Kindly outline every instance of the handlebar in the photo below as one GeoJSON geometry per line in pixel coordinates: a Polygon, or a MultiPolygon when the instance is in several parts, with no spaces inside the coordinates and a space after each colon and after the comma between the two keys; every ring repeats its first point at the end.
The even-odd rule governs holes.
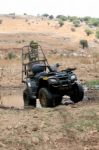
{"type": "Polygon", "coordinates": [[[69,72],[73,71],[77,69],[76,67],[72,68],[68,68],[64,70],[61,71],[69,72]]]}

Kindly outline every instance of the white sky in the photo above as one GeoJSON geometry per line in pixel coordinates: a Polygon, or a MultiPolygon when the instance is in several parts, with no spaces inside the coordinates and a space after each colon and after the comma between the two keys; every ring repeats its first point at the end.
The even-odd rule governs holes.
{"type": "Polygon", "coordinates": [[[0,0],[0,14],[5,14],[12,13],[21,14],[25,13],[33,15],[48,13],[49,14],[55,15],[55,16],[60,14],[64,15],[79,16],[88,16],[97,17],[99,18],[99,0],[0,0]]]}

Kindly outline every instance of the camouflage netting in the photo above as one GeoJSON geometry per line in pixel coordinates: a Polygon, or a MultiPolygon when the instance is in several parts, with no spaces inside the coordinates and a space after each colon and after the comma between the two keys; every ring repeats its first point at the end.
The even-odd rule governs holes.
{"type": "Polygon", "coordinates": [[[30,42],[30,46],[29,59],[30,61],[34,61],[39,60],[38,49],[38,43],[33,41],[30,42]]]}

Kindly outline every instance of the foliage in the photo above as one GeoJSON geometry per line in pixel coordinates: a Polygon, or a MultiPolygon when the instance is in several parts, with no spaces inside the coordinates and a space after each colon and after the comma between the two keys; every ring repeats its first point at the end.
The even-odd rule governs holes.
{"type": "Polygon", "coordinates": [[[86,22],[89,22],[91,18],[92,17],[87,16],[82,19],[86,22]]]}
{"type": "Polygon", "coordinates": [[[46,13],[41,16],[45,17],[48,17],[50,15],[46,13]]]}
{"type": "Polygon", "coordinates": [[[71,22],[76,21],[74,20],[79,20],[78,17],[74,16],[68,16],[68,20],[71,22]]]}
{"type": "Polygon", "coordinates": [[[61,28],[64,24],[65,23],[61,20],[58,20],[60,21],[58,22],[61,28]]]}
{"type": "Polygon", "coordinates": [[[90,27],[95,26],[93,27],[98,27],[99,25],[99,19],[97,18],[91,18],[87,21],[86,22],[90,27]]]}
{"type": "Polygon", "coordinates": [[[97,30],[96,32],[96,36],[99,40],[99,30],[97,30]]]}
{"type": "Polygon", "coordinates": [[[55,18],[61,19],[59,20],[66,21],[67,19],[67,17],[63,15],[59,15],[55,18]]]}
{"type": "Polygon", "coordinates": [[[82,49],[86,48],[84,47],[88,48],[88,44],[87,40],[83,39],[81,39],[80,41],[80,45],[84,48],[82,49]]]}
{"type": "Polygon", "coordinates": [[[86,31],[85,32],[87,35],[88,36],[94,32],[90,29],[88,28],[84,30],[86,31]]]}
{"type": "Polygon", "coordinates": [[[7,56],[8,59],[12,59],[16,58],[16,57],[15,53],[11,52],[9,52],[7,56]]]}
{"type": "Polygon", "coordinates": [[[74,19],[73,24],[75,27],[79,27],[80,25],[80,21],[79,20],[75,20],[74,19]]]}
{"type": "Polygon", "coordinates": [[[98,25],[99,27],[99,19],[93,18],[91,21],[91,23],[92,25],[97,27],[98,25]]]}
{"type": "Polygon", "coordinates": [[[49,18],[50,19],[52,20],[54,17],[53,15],[50,15],[49,18]]]}
{"type": "Polygon", "coordinates": [[[93,88],[97,86],[99,86],[99,80],[94,80],[90,81],[87,81],[86,84],[88,87],[93,88]]]}

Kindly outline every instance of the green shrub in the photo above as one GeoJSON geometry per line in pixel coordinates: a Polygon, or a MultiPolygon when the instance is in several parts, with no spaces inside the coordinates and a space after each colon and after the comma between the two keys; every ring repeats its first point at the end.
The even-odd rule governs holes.
{"type": "Polygon", "coordinates": [[[90,20],[86,22],[89,26],[93,26],[98,27],[99,25],[99,19],[97,18],[90,18],[90,20]]]}
{"type": "Polygon", "coordinates": [[[91,88],[93,88],[99,85],[99,80],[94,80],[86,82],[86,85],[91,88]]]}
{"type": "Polygon", "coordinates": [[[75,20],[74,19],[73,24],[75,27],[79,27],[80,25],[80,21],[79,20],[75,20]]]}
{"type": "Polygon", "coordinates": [[[45,17],[48,17],[50,15],[46,13],[41,16],[45,17]]]}
{"type": "Polygon", "coordinates": [[[61,20],[58,20],[60,21],[58,22],[61,28],[64,24],[65,23],[61,20]]]}
{"type": "Polygon", "coordinates": [[[8,59],[12,59],[16,58],[16,57],[15,53],[11,52],[9,52],[7,56],[8,59]]]}
{"type": "Polygon", "coordinates": [[[89,22],[91,19],[91,17],[87,16],[82,19],[86,22],[89,22]]]}
{"type": "Polygon", "coordinates": [[[82,39],[80,40],[80,44],[84,50],[85,47],[86,48],[88,48],[88,41],[84,39],[82,39]]]}
{"type": "Polygon", "coordinates": [[[99,19],[93,18],[95,19],[91,19],[93,20],[91,21],[93,26],[97,26],[95,27],[99,26],[99,19]]]}
{"type": "Polygon", "coordinates": [[[88,28],[84,30],[86,31],[85,32],[87,35],[88,36],[94,32],[90,29],[88,28]]]}
{"type": "Polygon", "coordinates": [[[61,19],[59,20],[66,21],[67,19],[67,17],[63,15],[59,15],[55,18],[61,19]]]}
{"type": "Polygon", "coordinates": [[[68,16],[68,20],[71,22],[76,21],[74,20],[79,20],[78,17],[74,16],[68,16]]]}
{"type": "Polygon", "coordinates": [[[96,33],[96,38],[98,38],[99,40],[99,30],[97,30],[96,33]]]}

